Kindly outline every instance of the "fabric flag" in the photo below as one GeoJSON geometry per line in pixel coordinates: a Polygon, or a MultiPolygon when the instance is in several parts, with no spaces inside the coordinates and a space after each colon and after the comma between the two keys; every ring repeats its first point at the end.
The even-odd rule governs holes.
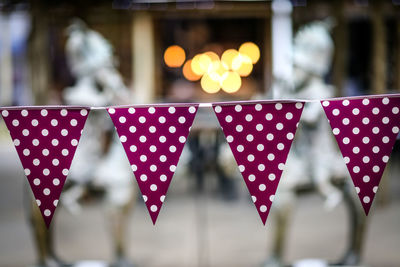
{"type": "Polygon", "coordinates": [[[263,223],[265,225],[282,172],[284,168],[291,145],[295,135],[298,123],[300,119],[304,104],[303,102],[281,101],[257,101],[259,102],[214,103],[213,108],[234,156],[246,184],[263,223]]]}
{"type": "Polygon", "coordinates": [[[154,105],[143,107],[112,107],[107,110],[115,126],[121,142],[124,148],[141,191],[153,223],[155,223],[163,203],[182,151],[198,108],[198,104],[188,105],[173,104],[168,106],[154,105]]]}
{"type": "Polygon", "coordinates": [[[357,193],[367,216],[378,188],[378,186],[392,150],[397,136],[399,132],[400,122],[399,110],[400,106],[400,95],[375,96],[327,100],[322,100],[321,103],[332,128],[333,133],[343,156],[357,193]]]}
{"type": "Polygon", "coordinates": [[[70,168],[80,137],[89,112],[89,108],[81,107],[13,107],[9,108],[3,108],[1,113],[8,129],[30,185],[34,196],[41,212],[46,226],[49,227],[59,200],[60,195],[70,168]]]}

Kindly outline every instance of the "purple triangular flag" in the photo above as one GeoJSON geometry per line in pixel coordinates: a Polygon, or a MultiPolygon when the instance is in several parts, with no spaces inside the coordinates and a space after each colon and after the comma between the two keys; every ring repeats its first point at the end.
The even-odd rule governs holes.
{"type": "Polygon", "coordinates": [[[400,95],[371,96],[326,100],[322,100],[321,103],[332,128],[332,130],[342,154],[364,210],[368,214],[379,185],[382,176],[395,142],[397,136],[399,132],[400,122],[399,110],[400,106],[400,95]]]}
{"type": "Polygon", "coordinates": [[[35,198],[47,227],[49,227],[59,200],[60,195],[70,168],[80,137],[89,112],[89,108],[81,107],[13,107],[11,108],[3,108],[1,113],[4,120],[9,131],[35,198]]]}
{"type": "Polygon", "coordinates": [[[238,165],[242,175],[263,223],[265,224],[285,165],[303,108],[304,102],[280,101],[261,101],[246,103],[242,102],[232,103],[214,103],[213,108],[238,165]]]}
{"type": "Polygon", "coordinates": [[[135,176],[152,220],[154,225],[156,221],[167,192],[170,183],[174,174],[182,151],[198,108],[198,104],[188,105],[173,104],[168,106],[156,105],[151,105],[144,107],[114,107],[108,108],[108,112],[114,124],[135,176]]]}

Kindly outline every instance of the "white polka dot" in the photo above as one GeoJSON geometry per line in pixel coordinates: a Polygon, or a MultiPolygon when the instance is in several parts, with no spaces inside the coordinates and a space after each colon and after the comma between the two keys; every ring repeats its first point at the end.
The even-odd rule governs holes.
{"type": "Polygon", "coordinates": [[[239,165],[238,167],[240,172],[242,172],[246,169],[245,168],[243,165],[239,165]]]}
{"type": "Polygon", "coordinates": [[[258,144],[257,147],[258,152],[259,151],[263,151],[264,149],[264,145],[262,144],[258,144]]]}
{"type": "Polygon", "coordinates": [[[287,139],[290,140],[292,140],[294,138],[294,134],[292,133],[288,133],[287,135],[287,139]]]}
{"type": "Polygon", "coordinates": [[[29,130],[25,129],[22,131],[22,133],[24,136],[28,136],[29,134],[29,130]]]}
{"type": "Polygon", "coordinates": [[[248,176],[248,180],[251,182],[255,181],[255,177],[256,179],[255,175],[251,174],[248,176]]]}
{"type": "Polygon", "coordinates": [[[56,207],[57,207],[59,200],[57,199],[53,201],[53,205],[56,207]]]}
{"type": "Polygon", "coordinates": [[[344,125],[348,125],[350,122],[351,121],[347,118],[344,118],[342,121],[344,125]]]}
{"type": "Polygon", "coordinates": [[[349,100],[343,100],[342,104],[344,105],[342,106],[348,106],[350,104],[349,100]]]}
{"type": "Polygon", "coordinates": [[[395,134],[399,133],[399,127],[395,126],[392,128],[392,132],[395,134]]]}
{"type": "Polygon", "coordinates": [[[24,109],[24,110],[21,111],[21,115],[24,117],[28,116],[28,111],[24,109]]]}
{"type": "Polygon", "coordinates": [[[147,175],[143,174],[140,176],[140,180],[144,182],[147,181],[148,178],[147,175]]]}
{"type": "Polygon", "coordinates": [[[360,130],[358,127],[354,127],[352,131],[354,135],[355,133],[356,135],[359,134],[360,130]]]}
{"type": "Polygon", "coordinates": [[[283,150],[285,146],[284,145],[283,143],[278,143],[277,148],[279,150],[283,150]]]}
{"type": "Polygon", "coordinates": [[[109,108],[108,111],[110,114],[114,114],[115,113],[115,109],[113,108],[109,108]]]}
{"type": "Polygon", "coordinates": [[[232,141],[234,140],[233,136],[229,135],[229,137],[228,135],[226,139],[228,143],[234,142],[232,141]]]}
{"type": "Polygon", "coordinates": [[[368,144],[370,141],[369,137],[364,137],[362,140],[362,141],[364,144],[368,144]]]}
{"type": "Polygon", "coordinates": [[[389,102],[389,98],[386,97],[382,99],[382,103],[385,105],[387,105],[389,102]]]}
{"type": "Polygon", "coordinates": [[[147,140],[146,136],[142,135],[141,137],[140,135],[139,141],[143,143],[147,141],[147,140]]]}
{"type": "Polygon", "coordinates": [[[373,166],[373,172],[378,173],[380,170],[379,166],[373,166]]]}
{"type": "MultiPolygon", "coordinates": [[[[71,126],[77,126],[77,122],[78,123],[76,119],[72,119],[70,122],[71,126]]],[[[122,118],[121,116],[120,120],[121,122],[121,118],[122,118]]]]}
{"type": "Polygon", "coordinates": [[[43,116],[47,116],[48,115],[48,111],[46,109],[42,109],[41,112],[42,117],[43,116]]]}
{"type": "Polygon", "coordinates": [[[173,145],[169,147],[169,151],[173,153],[176,152],[177,148],[176,150],[176,147],[173,145]]]}
{"type": "Polygon", "coordinates": [[[50,174],[50,170],[46,168],[43,170],[43,174],[46,176],[48,176],[50,174]]]}
{"type": "Polygon", "coordinates": [[[273,115],[271,113],[267,113],[269,114],[266,114],[265,118],[267,119],[265,120],[271,121],[273,119],[273,115]]]}
{"type": "Polygon", "coordinates": [[[44,211],[44,215],[47,217],[51,215],[51,211],[49,209],[45,209],[44,211]]]}
{"type": "Polygon", "coordinates": [[[196,112],[196,108],[192,106],[189,108],[189,112],[193,114],[194,113],[196,112]]]}
{"type": "Polygon", "coordinates": [[[16,127],[19,126],[19,121],[16,119],[15,119],[12,121],[12,125],[16,127]]]}
{"type": "Polygon", "coordinates": [[[216,106],[214,110],[215,110],[216,113],[220,113],[222,110],[221,106],[216,106]]]}
{"type": "Polygon", "coordinates": [[[281,103],[277,103],[276,105],[275,103],[275,109],[277,110],[281,110],[283,106],[282,105],[281,103]]]}
{"type": "Polygon", "coordinates": [[[264,213],[265,212],[267,211],[267,207],[265,205],[261,205],[260,207],[260,211],[264,213]]]}
{"type": "Polygon", "coordinates": [[[30,150],[29,149],[25,149],[24,148],[23,153],[25,156],[29,156],[30,154],[30,150]]]}
{"type": "Polygon", "coordinates": [[[46,188],[43,190],[44,195],[49,195],[50,193],[50,189],[46,188]]]}
{"type": "Polygon", "coordinates": [[[35,178],[33,181],[33,184],[37,186],[40,184],[40,179],[39,178],[35,178]]]}
{"type": "Polygon", "coordinates": [[[42,153],[44,156],[48,156],[49,154],[49,150],[48,149],[44,149],[43,148],[42,153]]]}
{"type": "Polygon", "coordinates": [[[350,158],[348,157],[344,157],[344,161],[346,165],[347,164],[350,162],[350,158]]]}
{"type": "Polygon", "coordinates": [[[151,145],[149,149],[151,152],[156,152],[157,148],[155,145],[151,145]]]}
{"type": "Polygon", "coordinates": [[[379,186],[374,186],[373,188],[373,192],[376,193],[377,193],[378,187],[379,186]]]}
{"type": "Polygon", "coordinates": [[[372,150],[374,153],[378,153],[380,150],[381,149],[377,146],[374,146],[372,150]]]}
{"type": "Polygon", "coordinates": [[[160,197],[160,201],[163,202],[165,201],[165,195],[163,195],[160,197]]]}
{"type": "Polygon", "coordinates": [[[324,101],[323,100],[322,105],[325,107],[329,106],[330,102],[328,101],[324,101]]]}
{"type": "Polygon", "coordinates": [[[381,130],[377,127],[374,127],[372,130],[372,131],[374,134],[378,134],[380,131],[381,130]]]}
{"type": "Polygon", "coordinates": [[[362,105],[368,105],[370,103],[369,99],[363,99],[362,103],[364,104],[362,105]]]}
{"type": "Polygon", "coordinates": [[[32,126],[36,126],[35,127],[39,124],[38,120],[34,119],[31,121],[32,126]]]}
{"type": "Polygon", "coordinates": [[[303,104],[299,102],[295,104],[295,105],[297,109],[301,109],[303,106],[303,104]]]}
{"type": "Polygon", "coordinates": [[[227,115],[225,118],[226,122],[230,123],[230,121],[231,123],[233,119],[231,115],[227,115]]]}
{"type": "Polygon", "coordinates": [[[256,127],[257,132],[258,131],[262,131],[263,129],[263,125],[261,124],[257,124],[256,127]]]}
{"type": "Polygon", "coordinates": [[[363,199],[364,204],[365,203],[369,203],[370,202],[370,198],[367,196],[366,195],[363,199]]]}
{"type": "Polygon", "coordinates": [[[279,165],[278,163],[278,169],[280,170],[284,170],[285,164],[284,163],[280,163],[279,165]]]}
{"type": "Polygon", "coordinates": [[[135,133],[136,131],[136,127],[135,126],[131,126],[130,125],[129,130],[131,133],[135,133]]]}
{"type": "Polygon", "coordinates": [[[143,197],[144,202],[147,202],[148,198],[146,195],[141,196],[143,197]]]}
{"type": "Polygon", "coordinates": [[[33,139],[32,143],[34,146],[38,146],[40,142],[39,141],[38,139],[33,139]]]}
{"type": "Polygon", "coordinates": [[[271,172],[268,176],[268,179],[272,181],[274,181],[276,179],[276,175],[272,173],[271,172]]]}
{"type": "Polygon", "coordinates": [[[354,154],[358,154],[360,152],[360,148],[358,147],[353,147],[352,151],[353,151],[354,154]]]}
{"type": "Polygon", "coordinates": [[[389,161],[389,156],[386,156],[386,155],[382,157],[382,161],[386,163],[389,161]]]}
{"type": "Polygon", "coordinates": [[[264,184],[260,184],[259,187],[260,192],[261,191],[265,191],[266,189],[266,185],[264,184]]]}
{"type": "Polygon", "coordinates": [[[184,136],[180,136],[179,139],[180,144],[181,143],[185,143],[186,142],[186,138],[184,136]]]}
{"type": "Polygon", "coordinates": [[[68,134],[68,130],[66,129],[62,129],[61,132],[62,137],[63,136],[67,136],[68,134]]]}
{"type": "Polygon", "coordinates": [[[88,113],[89,112],[85,109],[82,109],[80,112],[81,116],[86,116],[88,113]]]}
{"type": "Polygon", "coordinates": [[[176,110],[175,107],[169,107],[168,112],[171,114],[175,113],[176,110]]]}
{"type": "Polygon", "coordinates": [[[131,145],[130,148],[131,153],[132,152],[136,152],[137,151],[137,147],[135,145],[131,145]]]}
{"type": "Polygon", "coordinates": [[[57,139],[53,139],[52,141],[52,145],[55,146],[56,146],[60,143],[59,142],[57,139]]]}
{"type": "Polygon", "coordinates": [[[255,203],[257,199],[255,196],[251,196],[253,203],[255,203]]]}
{"type": "Polygon", "coordinates": [[[253,116],[251,114],[247,114],[245,117],[246,121],[250,122],[251,120],[252,122],[253,116]]]}
{"type": "Polygon", "coordinates": [[[269,154],[268,154],[267,158],[269,159],[267,160],[273,161],[275,159],[275,155],[271,153],[269,154]]]}
{"type": "Polygon", "coordinates": [[[390,137],[385,136],[382,138],[382,142],[386,144],[387,143],[390,141],[389,138],[390,137]]]}
{"type": "Polygon", "coordinates": [[[164,116],[160,116],[159,118],[159,122],[163,124],[164,123],[166,122],[166,118],[164,116]]]}
{"type": "Polygon", "coordinates": [[[145,123],[146,122],[146,118],[144,116],[140,116],[139,119],[140,124],[141,123],[145,123]]]}
{"type": "Polygon", "coordinates": [[[250,154],[247,156],[247,160],[251,162],[253,162],[255,158],[254,155],[250,154]]]}
{"type": "Polygon", "coordinates": [[[235,111],[239,112],[242,111],[242,106],[240,105],[236,105],[235,107],[235,111]]]}
{"type": "Polygon", "coordinates": [[[27,168],[25,169],[24,170],[25,175],[30,175],[31,172],[30,169],[27,168]]]}
{"type": "Polygon", "coordinates": [[[364,163],[368,163],[370,160],[370,159],[368,156],[364,156],[362,160],[363,160],[364,163]]]}
{"type": "Polygon", "coordinates": [[[167,181],[167,176],[163,174],[161,175],[160,176],[160,181],[164,182],[167,181]]]}
{"type": "Polygon", "coordinates": [[[352,111],[352,112],[354,115],[358,115],[360,112],[361,111],[357,108],[354,108],[352,111]]]}
{"type": "Polygon", "coordinates": [[[141,155],[140,157],[140,161],[145,162],[147,161],[147,156],[145,155],[141,155]]]}
{"type": "Polygon", "coordinates": [[[45,136],[47,136],[49,133],[47,129],[43,129],[42,131],[42,135],[45,136]]]}
{"type": "Polygon", "coordinates": [[[176,132],[176,128],[174,126],[170,126],[169,129],[170,134],[171,133],[175,133],[176,132]]]}
{"type": "Polygon", "coordinates": [[[393,115],[394,114],[398,114],[400,110],[399,109],[398,107],[393,107],[392,110],[393,115]]]}
{"type": "Polygon", "coordinates": [[[20,140],[18,139],[14,139],[13,142],[15,146],[19,146],[20,144],[20,140]]]}
{"type": "Polygon", "coordinates": [[[128,109],[128,111],[130,114],[134,114],[135,112],[135,108],[131,107],[128,109]]]}
{"type": "Polygon", "coordinates": [[[366,174],[363,178],[363,182],[366,183],[368,183],[370,181],[370,177],[367,175],[366,174]]]}
{"type": "Polygon", "coordinates": [[[183,124],[183,123],[187,122],[186,121],[185,117],[181,116],[181,118],[180,116],[178,120],[179,122],[179,123],[183,124]]]}
{"type": "Polygon", "coordinates": [[[156,191],[157,189],[157,185],[153,184],[150,186],[150,190],[152,191],[156,191]]]}
{"type": "Polygon", "coordinates": [[[60,180],[58,178],[54,178],[53,181],[53,185],[58,186],[60,184],[60,180]]]}
{"type": "Polygon", "coordinates": [[[149,106],[148,111],[150,114],[154,114],[156,110],[155,109],[154,107],[150,107],[149,106]]]}
{"type": "Polygon", "coordinates": [[[276,126],[277,131],[278,130],[282,130],[284,126],[283,125],[282,123],[277,123],[276,126]]]}
{"type": "Polygon", "coordinates": [[[358,194],[359,194],[361,190],[360,189],[359,187],[355,187],[357,195],[358,194]]]}
{"type": "Polygon", "coordinates": [[[379,108],[375,107],[374,109],[373,107],[372,113],[375,115],[379,114],[380,111],[379,108]]]}
{"type": "Polygon", "coordinates": [[[293,114],[291,112],[287,112],[289,113],[286,113],[286,119],[291,120],[293,118],[293,114]]]}
{"type": "Polygon", "coordinates": [[[33,161],[33,165],[38,166],[40,164],[40,160],[38,159],[34,159],[33,161]]]}
{"type": "Polygon", "coordinates": [[[336,128],[333,129],[333,134],[336,135],[338,135],[340,133],[340,129],[336,128]]]}
{"type": "Polygon", "coordinates": [[[167,158],[165,155],[161,155],[160,157],[160,161],[163,162],[164,162],[168,159],[167,158]]]}
{"type": "Polygon", "coordinates": [[[259,172],[260,171],[264,171],[265,169],[265,165],[263,164],[259,164],[258,167],[259,172]]]}
{"type": "Polygon", "coordinates": [[[256,112],[257,111],[261,111],[262,109],[262,105],[260,104],[256,104],[255,107],[256,112]]]}
{"type": "Polygon", "coordinates": [[[54,166],[58,166],[59,164],[59,160],[57,159],[53,159],[52,163],[54,166]]]}
{"type": "Polygon", "coordinates": [[[270,134],[267,134],[266,138],[268,139],[266,140],[272,141],[274,139],[274,135],[272,133],[268,133],[270,134]]]}
{"type": "Polygon", "coordinates": [[[252,134],[248,134],[246,137],[246,140],[250,142],[252,142],[254,140],[254,136],[252,134]]]}
{"type": "Polygon", "coordinates": [[[150,170],[153,172],[155,172],[157,170],[157,166],[153,164],[153,165],[150,166],[150,170]]]}
{"type": "Polygon", "coordinates": [[[176,166],[175,165],[171,165],[169,169],[170,169],[171,172],[175,172],[176,168],[176,166]]]}
{"type": "Polygon", "coordinates": [[[72,147],[73,146],[77,146],[78,145],[78,141],[76,139],[72,139],[71,142],[72,147]]]}
{"type": "Polygon", "coordinates": [[[238,132],[242,132],[243,130],[243,126],[241,125],[237,125],[236,128],[237,133],[238,132]]]}
{"type": "Polygon", "coordinates": [[[238,152],[243,152],[244,150],[244,146],[242,145],[238,145],[236,149],[237,149],[238,152]]]}
{"type": "Polygon", "coordinates": [[[272,203],[274,200],[274,195],[270,195],[269,199],[272,203]]]}
{"type": "Polygon", "coordinates": [[[382,119],[382,123],[387,124],[389,123],[389,118],[387,117],[385,117],[382,119]]]}
{"type": "Polygon", "coordinates": [[[5,117],[6,117],[10,114],[9,113],[7,110],[3,110],[2,112],[2,116],[5,117]]]}
{"type": "Polygon", "coordinates": [[[360,169],[358,166],[354,166],[353,169],[354,174],[355,173],[359,173],[360,169]]]}
{"type": "Polygon", "coordinates": [[[344,139],[342,140],[344,144],[349,144],[350,140],[348,137],[344,137],[346,138],[342,138],[344,139]]]}
{"type": "Polygon", "coordinates": [[[158,209],[156,205],[152,205],[150,208],[150,209],[152,212],[156,212],[158,209]]]}
{"type": "Polygon", "coordinates": [[[137,165],[134,164],[132,165],[131,166],[132,171],[135,171],[133,172],[137,171],[137,165]]]}
{"type": "Polygon", "coordinates": [[[365,117],[364,119],[363,117],[362,123],[365,125],[369,124],[370,121],[369,118],[365,117]]]}
{"type": "Polygon", "coordinates": [[[332,112],[333,115],[335,116],[339,115],[340,112],[339,109],[334,109],[332,112]]]}

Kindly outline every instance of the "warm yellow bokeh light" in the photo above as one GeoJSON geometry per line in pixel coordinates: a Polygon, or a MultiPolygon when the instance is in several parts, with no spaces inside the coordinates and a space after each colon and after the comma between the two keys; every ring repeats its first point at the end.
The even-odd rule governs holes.
{"type": "Polygon", "coordinates": [[[209,67],[212,63],[212,61],[210,57],[207,54],[203,53],[205,54],[201,54],[199,58],[199,63],[201,70],[202,68],[203,73],[207,72],[207,71],[209,67]]]}
{"type": "Polygon", "coordinates": [[[239,74],[235,72],[231,71],[230,71],[223,73],[221,80],[221,86],[224,91],[228,93],[234,93],[238,91],[240,89],[241,85],[241,78],[239,74]]]}
{"type": "Polygon", "coordinates": [[[191,62],[191,68],[194,73],[198,75],[202,75],[206,72],[201,68],[200,63],[200,59],[199,61],[201,54],[199,54],[194,57],[193,58],[191,62]]]}
{"type": "Polygon", "coordinates": [[[239,55],[234,58],[232,62],[232,69],[236,72],[242,77],[247,77],[252,72],[253,68],[253,66],[252,61],[250,57],[244,54],[239,53],[239,55]]]}
{"type": "Polygon", "coordinates": [[[260,52],[259,47],[255,44],[251,42],[246,42],[241,45],[239,49],[239,52],[248,56],[251,58],[253,64],[257,63],[260,57],[260,52]]]}
{"type": "Polygon", "coordinates": [[[198,74],[194,73],[191,67],[191,64],[192,60],[188,60],[184,65],[182,71],[185,78],[190,81],[196,81],[200,79],[201,77],[201,75],[196,75],[198,74]]]}
{"type": "Polygon", "coordinates": [[[181,67],[184,62],[186,58],[185,51],[181,47],[177,45],[174,45],[167,48],[164,53],[164,59],[165,63],[168,67],[175,68],[181,67]]]}
{"type": "Polygon", "coordinates": [[[232,69],[232,63],[233,59],[240,53],[237,50],[233,49],[228,49],[223,53],[221,57],[221,61],[230,69],[232,69]]]}
{"type": "Polygon", "coordinates": [[[217,93],[220,89],[221,87],[219,81],[214,81],[208,74],[204,74],[201,80],[201,86],[204,91],[211,94],[217,93]]]}
{"type": "Polygon", "coordinates": [[[210,51],[203,53],[206,54],[213,62],[215,61],[219,61],[219,57],[215,52],[210,51]]]}

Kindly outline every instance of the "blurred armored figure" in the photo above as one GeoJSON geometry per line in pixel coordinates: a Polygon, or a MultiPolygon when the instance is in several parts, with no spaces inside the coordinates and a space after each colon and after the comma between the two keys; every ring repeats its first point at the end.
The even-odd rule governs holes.
{"type": "MultiPolygon", "coordinates": [[[[125,247],[123,239],[126,235],[126,224],[135,201],[136,197],[132,174],[124,152],[116,134],[112,133],[113,127],[105,110],[92,110],[85,126],[81,140],[73,161],[64,191],[61,197],[61,203],[72,213],[77,213],[81,210],[79,200],[84,196],[90,196],[90,192],[101,192],[112,231],[112,244],[114,248],[114,261],[112,266],[132,266],[125,258],[124,251],[125,247]]],[[[70,70],[76,79],[76,83],[73,87],[65,88],[63,97],[67,105],[78,105],[101,106],[123,104],[130,99],[129,92],[115,66],[112,45],[98,33],[89,29],[83,21],[75,19],[67,29],[68,39],[66,45],[66,54],[70,70]]],[[[46,232],[41,221],[40,215],[33,213],[33,222],[39,255],[39,266],[74,266],[62,264],[55,255],[51,239],[51,232],[46,232]]],[[[85,266],[82,262],[80,266],[85,266]]]]}
{"type": "MultiPolygon", "coordinates": [[[[310,189],[316,189],[325,199],[325,208],[332,209],[344,200],[350,216],[351,228],[347,253],[339,264],[357,264],[359,261],[365,218],[357,199],[353,197],[352,187],[348,183],[351,179],[345,179],[348,175],[345,165],[332,135],[331,130],[319,101],[306,103],[304,108],[300,124],[287,161],[286,167],[280,182],[279,189],[274,205],[276,213],[274,217],[278,221],[272,257],[264,266],[282,266],[284,243],[287,231],[286,227],[298,193],[310,189]]],[[[274,87],[274,98],[289,98],[315,100],[333,97],[334,88],[324,82],[324,78],[328,72],[331,65],[333,50],[333,43],[329,33],[330,26],[328,22],[317,21],[309,24],[301,28],[295,36],[293,50],[293,85],[277,77],[274,87]]]]}

